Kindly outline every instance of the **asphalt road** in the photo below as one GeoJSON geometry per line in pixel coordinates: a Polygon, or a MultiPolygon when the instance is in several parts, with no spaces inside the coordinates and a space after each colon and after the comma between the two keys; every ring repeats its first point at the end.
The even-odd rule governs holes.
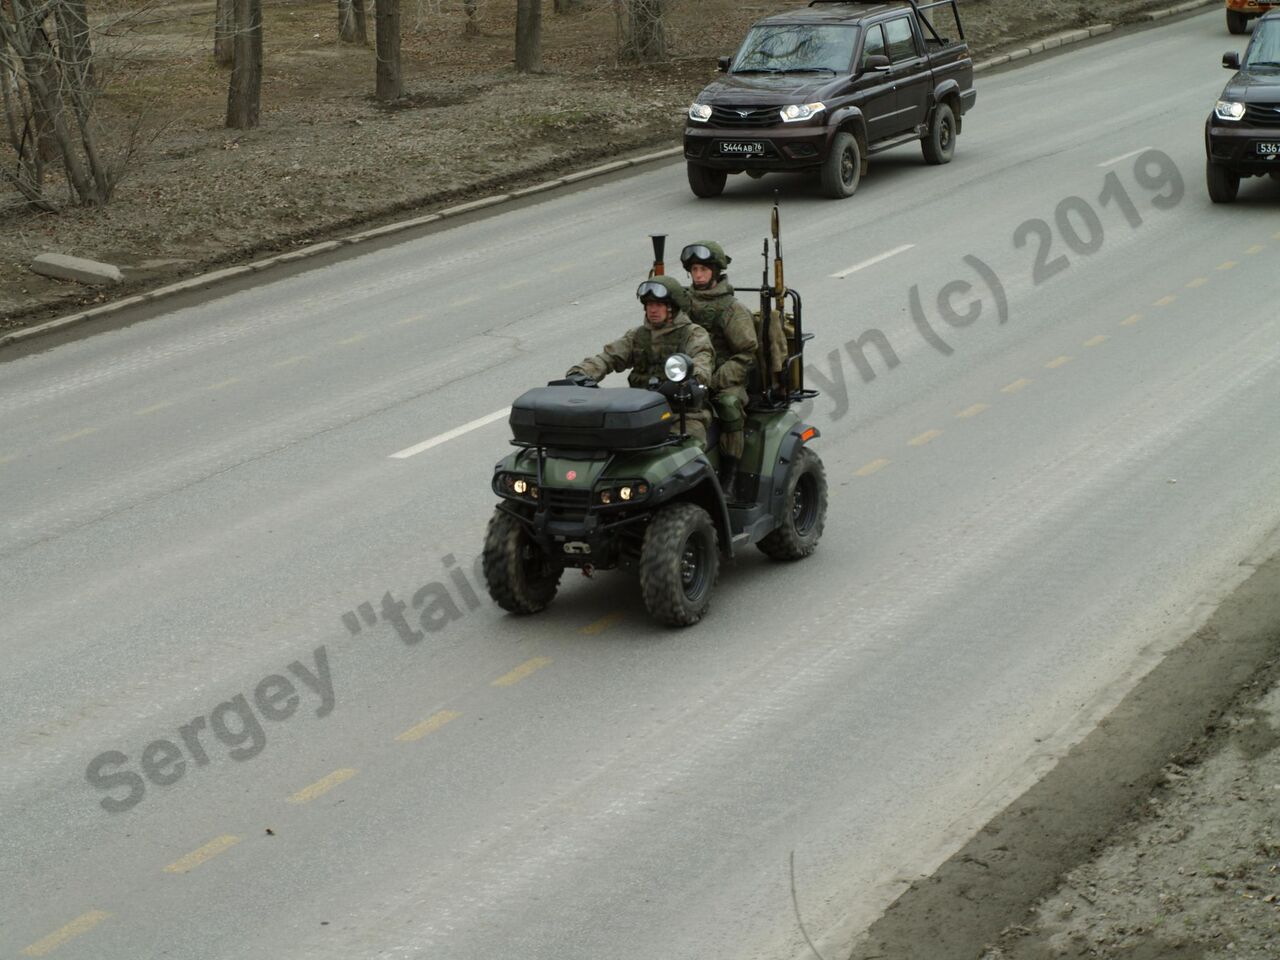
{"type": "Polygon", "coordinates": [[[814,939],[837,946],[1039,776],[1237,583],[1280,520],[1280,444],[1270,419],[1280,402],[1280,316],[1275,309],[1280,183],[1248,181],[1236,207],[1212,207],[1203,188],[1202,121],[1227,75],[1216,65],[1228,39],[1217,11],[984,78],[951,166],[929,169],[911,147],[880,157],[854,199],[834,203],[797,178],[735,179],[719,202],[695,202],[677,163],[580,190],[0,364],[0,639],[6,664],[0,718],[0,954],[65,958],[258,957],[788,958],[804,950],[790,890],[814,939]],[[502,419],[471,427],[413,456],[391,456],[485,419],[639,320],[632,290],[648,268],[647,233],[722,240],[735,257],[732,278],[754,285],[773,187],[781,187],[789,282],[805,295],[814,377],[830,381],[811,413],[832,487],[826,536],[815,558],[789,567],[745,555],[723,575],[709,619],[685,632],[654,628],[626,576],[570,577],[551,611],[530,620],[502,616],[471,572],[492,503],[487,480],[508,439],[502,419]],[[958,309],[947,323],[935,304],[946,287],[958,309]],[[413,598],[439,618],[420,628],[413,598]]]}

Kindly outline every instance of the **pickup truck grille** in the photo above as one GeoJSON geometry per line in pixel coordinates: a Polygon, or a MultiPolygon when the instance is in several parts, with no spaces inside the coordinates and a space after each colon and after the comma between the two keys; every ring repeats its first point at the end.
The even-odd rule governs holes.
{"type": "Polygon", "coordinates": [[[764,107],[752,107],[746,106],[734,108],[719,106],[712,106],[711,124],[720,127],[751,128],[771,127],[780,122],[780,108],[776,106],[764,107]]]}
{"type": "Polygon", "coordinates": [[[1273,105],[1247,103],[1245,109],[1244,121],[1249,124],[1260,126],[1275,126],[1280,127],[1280,104],[1273,105]]]}

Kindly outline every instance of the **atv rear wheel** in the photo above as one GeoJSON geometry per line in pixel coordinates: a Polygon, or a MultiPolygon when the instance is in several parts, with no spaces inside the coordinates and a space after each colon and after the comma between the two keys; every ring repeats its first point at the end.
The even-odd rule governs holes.
{"type": "Polygon", "coordinates": [[[727,182],[727,172],[688,162],[687,167],[687,178],[692,191],[698,198],[712,198],[721,195],[727,182]]]}
{"type": "Polygon", "coordinates": [[[490,520],[484,545],[482,565],[490,596],[502,608],[515,614],[529,614],[539,612],[548,606],[556,594],[563,568],[553,562],[533,541],[523,523],[499,507],[490,520]]]}
{"type": "Polygon", "coordinates": [[[709,608],[711,594],[719,573],[719,551],[716,531],[710,515],[701,507],[691,503],[675,503],[665,508],[651,521],[645,534],[640,557],[639,575],[644,603],[651,616],[668,626],[687,626],[698,622],[709,608]]]}
{"type": "Polygon", "coordinates": [[[790,468],[783,502],[786,508],[778,527],[756,544],[759,549],[772,559],[790,561],[802,559],[815,551],[824,529],[827,504],[827,484],[824,465],[817,454],[804,446],[790,468]]]}

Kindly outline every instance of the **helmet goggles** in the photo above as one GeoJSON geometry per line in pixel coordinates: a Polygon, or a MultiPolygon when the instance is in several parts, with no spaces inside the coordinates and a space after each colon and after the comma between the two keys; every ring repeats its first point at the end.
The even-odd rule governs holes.
{"type": "Polygon", "coordinates": [[[718,266],[718,258],[710,248],[702,244],[690,244],[683,249],[680,256],[680,261],[686,268],[691,264],[697,262],[713,267],[718,266]]]}
{"type": "Polygon", "coordinates": [[[656,300],[675,305],[675,299],[669,288],[665,285],[656,281],[648,280],[640,284],[637,290],[637,297],[643,302],[651,300],[656,300]]]}

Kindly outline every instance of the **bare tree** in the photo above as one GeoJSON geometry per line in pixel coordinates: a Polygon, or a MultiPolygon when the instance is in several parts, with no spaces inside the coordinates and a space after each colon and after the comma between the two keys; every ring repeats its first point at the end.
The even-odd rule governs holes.
{"type": "Polygon", "coordinates": [[[49,210],[57,207],[44,191],[44,163],[60,160],[72,197],[82,204],[99,205],[107,203],[133,150],[134,138],[114,164],[103,156],[94,110],[92,51],[84,0],[0,0],[0,90],[3,96],[9,143],[19,155],[17,169],[0,171],[0,178],[12,185],[28,203],[49,210]],[[55,24],[56,46],[46,27],[50,20],[55,24]]]}
{"type": "Polygon", "coordinates": [[[649,63],[667,59],[667,49],[664,22],[664,0],[615,0],[619,32],[619,59],[623,61],[649,63]]]}
{"type": "Polygon", "coordinates": [[[400,0],[374,0],[375,5],[376,47],[376,85],[375,96],[380,101],[387,102],[400,98],[403,93],[403,84],[401,62],[401,23],[400,0]]]}
{"type": "Polygon", "coordinates": [[[216,0],[214,36],[214,59],[217,64],[225,66],[232,65],[234,60],[234,0],[216,0]]]}
{"type": "Polygon", "coordinates": [[[229,87],[226,126],[235,129],[250,129],[258,126],[260,119],[260,100],[263,60],[262,15],[261,0],[235,0],[234,63],[229,87]]]}
{"type": "Polygon", "coordinates": [[[580,12],[585,8],[585,0],[554,0],[554,4],[553,9],[555,14],[568,14],[580,12]]]}
{"type": "Polygon", "coordinates": [[[362,45],[367,45],[367,25],[365,5],[364,0],[338,0],[339,35],[340,41],[362,45]]]}
{"type": "Polygon", "coordinates": [[[517,11],[515,53],[515,67],[518,72],[540,72],[542,68],[541,37],[541,0],[517,0],[517,11]]]}

